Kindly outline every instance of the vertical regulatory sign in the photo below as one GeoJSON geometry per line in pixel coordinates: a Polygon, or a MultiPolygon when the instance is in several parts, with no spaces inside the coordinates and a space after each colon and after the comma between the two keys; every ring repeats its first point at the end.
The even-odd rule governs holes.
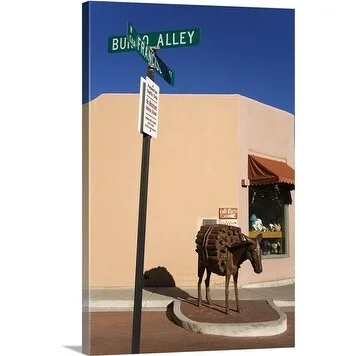
{"type": "Polygon", "coordinates": [[[143,112],[142,131],[152,137],[157,138],[158,124],[159,95],[160,90],[159,86],[152,81],[149,77],[146,77],[145,81],[143,112]]]}

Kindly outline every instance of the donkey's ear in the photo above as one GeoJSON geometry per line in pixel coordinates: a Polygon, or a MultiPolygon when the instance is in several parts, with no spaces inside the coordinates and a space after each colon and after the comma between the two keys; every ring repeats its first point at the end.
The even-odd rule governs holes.
{"type": "Polygon", "coordinates": [[[258,243],[262,243],[261,242],[263,238],[263,237],[262,233],[259,233],[256,237],[256,241],[258,241],[258,243]]]}

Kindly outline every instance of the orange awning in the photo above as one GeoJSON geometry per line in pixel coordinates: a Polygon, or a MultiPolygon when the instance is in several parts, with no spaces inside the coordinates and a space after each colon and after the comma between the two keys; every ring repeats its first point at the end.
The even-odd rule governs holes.
{"type": "Polygon", "coordinates": [[[295,172],[293,168],[292,168],[284,162],[258,157],[253,155],[249,155],[248,160],[248,176],[251,185],[273,184],[278,183],[284,183],[293,185],[289,188],[292,190],[294,189],[295,179],[295,172]]]}

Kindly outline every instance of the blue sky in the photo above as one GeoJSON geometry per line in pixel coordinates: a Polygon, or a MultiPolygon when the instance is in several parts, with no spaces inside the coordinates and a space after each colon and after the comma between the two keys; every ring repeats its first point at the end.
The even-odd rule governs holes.
{"type": "Polygon", "coordinates": [[[295,110],[294,69],[294,9],[282,9],[192,5],[151,4],[115,2],[90,2],[89,49],[89,85],[84,79],[83,92],[83,103],[91,100],[103,93],[139,93],[140,76],[146,76],[146,64],[137,52],[108,53],[108,37],[116,35],[126,35],[128,20],[139,33],[195,28],[200,28],[200,44],[196,46],[159,49],[158,55],[175,73],[175,87],[170,86],[156,73],[155,80],[160,87],[161,93],[205,93],[240,94],[294,114],[295,110]]]}

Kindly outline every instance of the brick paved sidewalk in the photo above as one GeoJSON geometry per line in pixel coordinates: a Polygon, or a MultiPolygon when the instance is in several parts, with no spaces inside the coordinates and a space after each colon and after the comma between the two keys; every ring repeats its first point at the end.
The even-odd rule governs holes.
{"type": "MultiPolygon", "coordinates": [[[[294,347],[295,343],[294,326],[294,312],[289,309],[285,310],[287,317],[287,322],[288,326],[287,331],[280,335],[264,337],[231,337],[201,334],[188,331],[176,325],[172,320],[171,311],[145,311],[142,313],[141,336],[141,344],[140,353],[147,353],[173,352],[223,350],[269,348],[294,347]]],[[[104,355],[127,354],[131,354],[132,312],[95,312],[90,314],[90,325],[91,335],[90,342],[92,355],[104,355]]]]}

